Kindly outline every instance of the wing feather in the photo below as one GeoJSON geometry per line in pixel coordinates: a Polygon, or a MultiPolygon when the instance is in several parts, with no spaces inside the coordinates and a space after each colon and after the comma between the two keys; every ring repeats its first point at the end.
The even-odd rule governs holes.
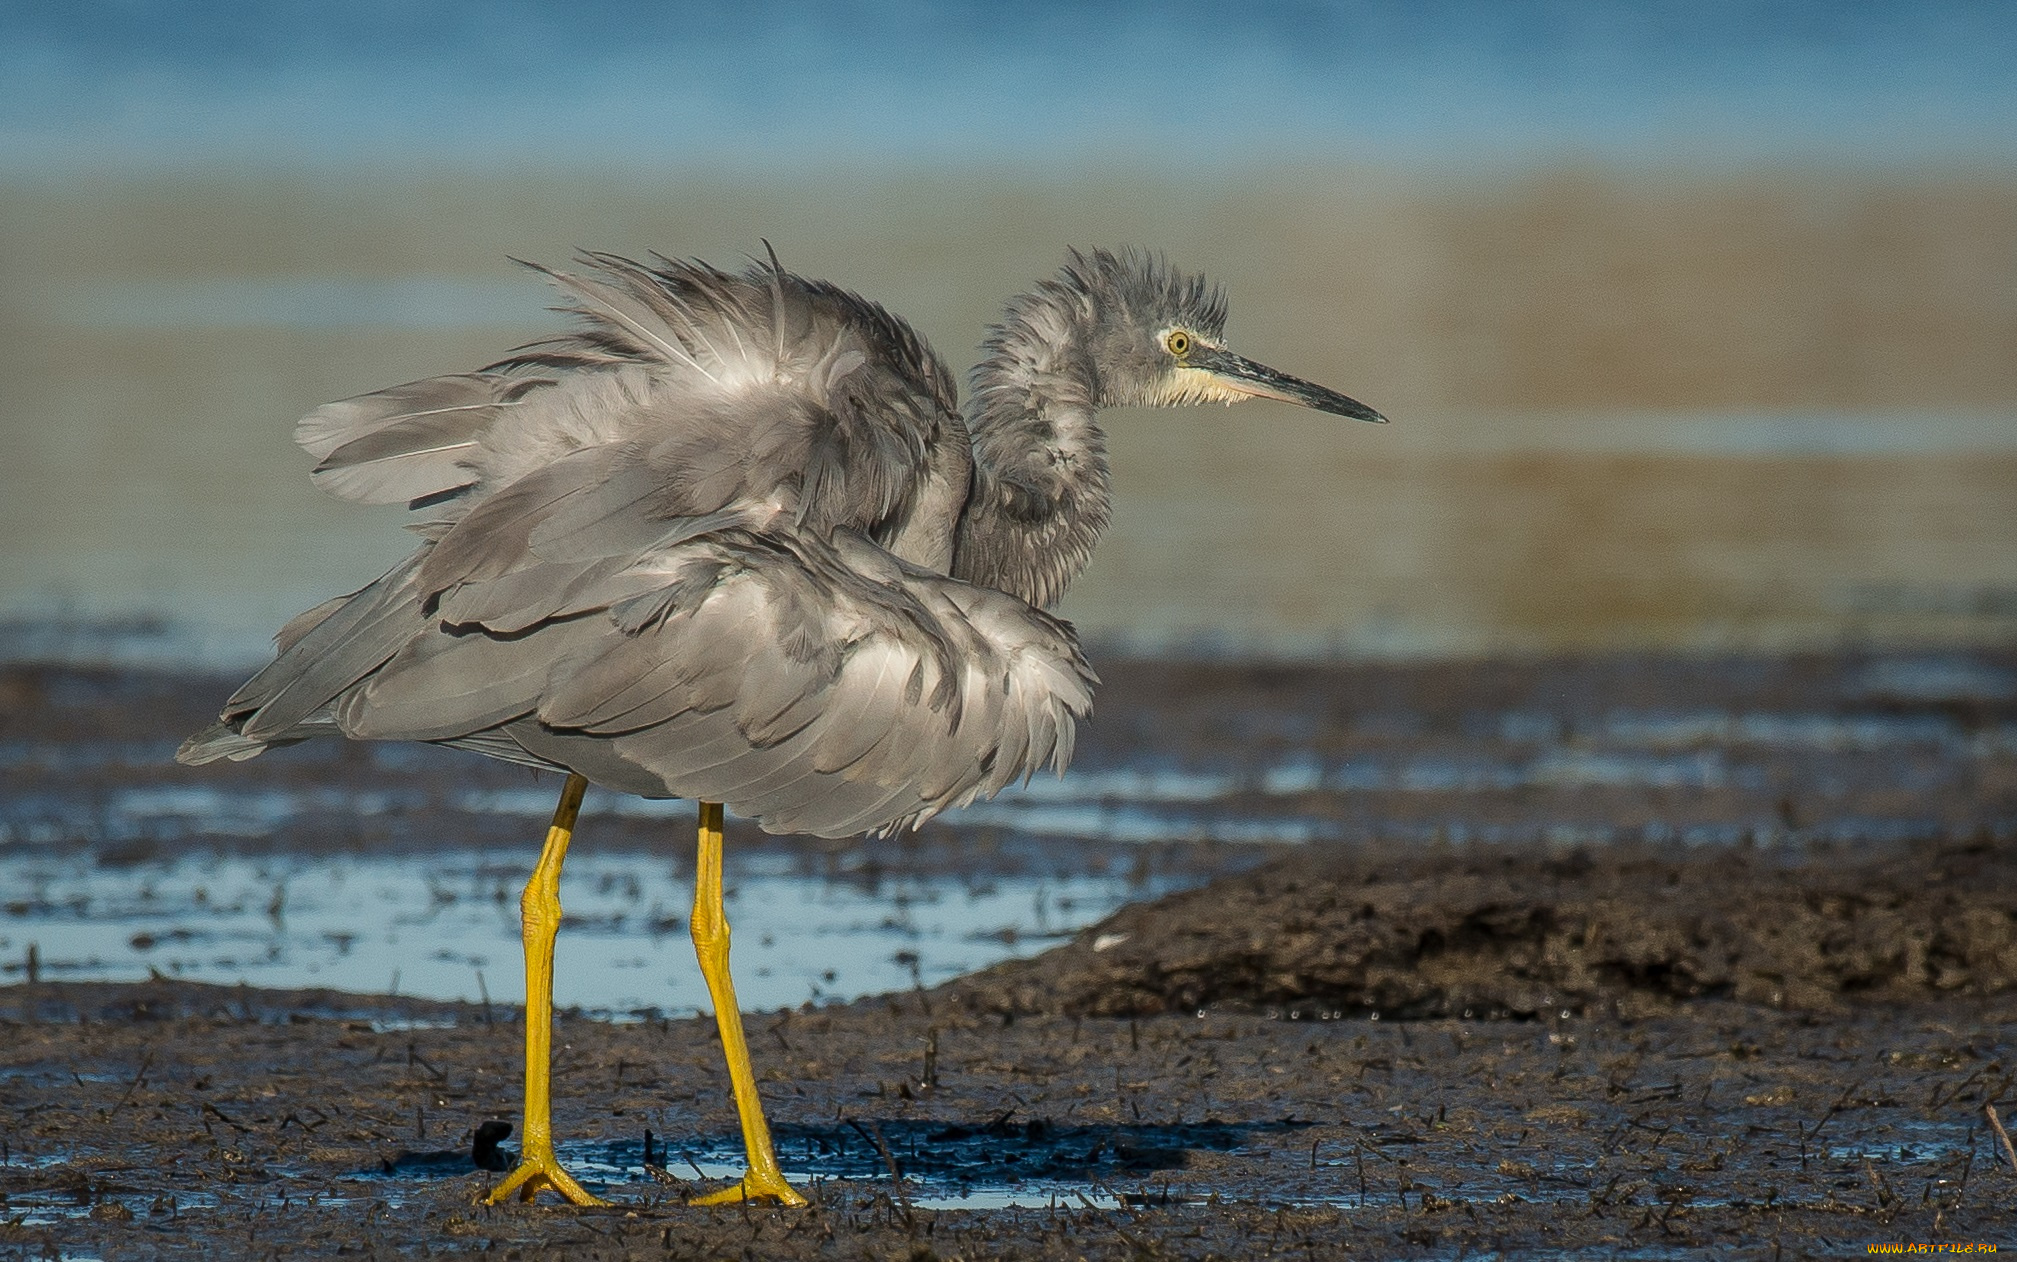
{"type": "Polygon", "coordinates": [[[757,263],[741,274],[661,259],[656,267],[588,254],[582,276],[545,270],[586,324],[578,333],[531,345],[484,371],[416,382],[318,408],[296,426],[322,486],[350,499],[411,502],[425,544],[373,586],[303,614],[282,630],[277,661],[234,696],[219,728],[197,738],[191,756],[246,757],[267,743],[339,729],[350,737],[431,740],[531,765],[569,767],[627,793],[719,799],[769,829],[841,836],[908,825],[1069,755],[1071,724],[1089,712],[1089,676],[1070,628],[1009,597],[906,564],[877,543],[942,568],[972,466],[949,372],[906,325],[852,294],[757,263]]]}
{"type": "Polygon", "coordinates": [[[607,582],[626,566],[621,557],[583,563],[536,563],[490,579],[459,583],[440,599],[437,610],[442,621],[452,625],[478,625],[497,634],[510,634],[525,631],[541,623],[585,611],[570,596],[582,587],[593,587],[607,582]]]}
{"type": "Polygon", "coordinates": [[[494,410],[468,409],[407,418],[366,434],[334,450],[316,466],[311,475],[318,486],[342,498],[373,504],[403,503],[464,488],[478,481],[478,474],[464,464],[479,447],[475,432],[494,417],[494,410]]]}
{"type": "Polygon", "coordinates": [[[684,320],[677,307],[665,301],[663,291],[654,292],[652,287],[622,283],[631,273],[614,272],[618,283],[614,283],[550,269],[535,263],[524,263],[581,303],[580,314],[604,323],[632,339],[636,348],[645,355],[660,357],[668,364],[688,367],[718,386],[721,379],[704,367],[674,331],[684,320]]]}
{"type": "Polygon", "coordinates": [[[503,724],[531,712],[537,704],[553,655],[604,632],[600,619],[581,618],[543,625],[531,634],[508,637],[438,626],[411,639],[364,684],[346,693],[335,705],[336,719],[346,735],[358,739],[445,740],[503,724]]]}
{"type": "Polygon", "coordinates": [[[302,723],[345,689],[365,678],[396,653],[422,622],[413,584],[419,557],[409,557],[312,626],[226,701],[225,720],[241,720],[240,733],[252,741],[274,738],[302,723]]]}
{"type": "Polygon", "coordinates": [[[720,800],[764,825],[824,833],[881,829],[994,791],[1057,755],[1057,731],[1089,712],[1091,678],[1068,627],[1001,593],[966,591],[957,602],[944,594],[956,581],[905,566],[884,554],[868,575],[848,564],[861,550],[799,543],[790,550],[714,542],[687,544],[723,567],[723,576],[688,609],[633,637],[610,625],[555,668],[537,714],[545,729],[609,735],[624,758],[648,769],[672,795],[720,800]],[[796,655],[792,646],[814,619],[827,657],[796,655]],[[877,791],[822,795],[843,785],[872,786],[877,791]],[[949,645],[967,661],[954,668],[947,656],[949,645]]]}

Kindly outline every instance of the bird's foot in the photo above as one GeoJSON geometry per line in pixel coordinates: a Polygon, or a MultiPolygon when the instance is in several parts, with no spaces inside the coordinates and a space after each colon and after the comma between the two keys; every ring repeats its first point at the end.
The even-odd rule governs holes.
{"type": "Polygon", "coordinates": [[[767,1173],[751,1170],[741,1180],[722,1189],[690,1199],[688,1204],[699,1206],[731,1204],[749,1201],[770,1201],[788,1207],[799,1207],[807,1204],[806,1198],[786,1181],[781,1173],[773,1171],[767,1173]]]}
{"type": "Polygon", "coordinates": [[[518,1168],[481,1198],[483,1204],[494,1205],[503,1203],[515,1193],[522,1202],[531,1202],[542,1188],[551,1189],[569,1203],[579,1206],[605,1206],[611,1203],[587,1192],[559,1163],[555,1155],[549,1147],[545,1152],[525,1151],[518,1168]]]}

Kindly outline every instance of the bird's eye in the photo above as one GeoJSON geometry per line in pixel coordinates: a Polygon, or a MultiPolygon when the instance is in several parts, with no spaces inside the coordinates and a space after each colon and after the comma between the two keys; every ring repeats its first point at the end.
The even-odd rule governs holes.
{"type": "Polygon", "coordinates": [[[1166,347],[1173,355],[1180,356],[1187,354],[1191,344],[1190,336],[1184,330],[1176,330],[1169,333],[1166,338],[1166,347]]]}

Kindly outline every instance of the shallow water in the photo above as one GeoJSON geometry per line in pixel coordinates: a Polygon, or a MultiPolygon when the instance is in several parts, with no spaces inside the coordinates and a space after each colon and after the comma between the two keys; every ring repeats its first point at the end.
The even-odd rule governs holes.
{"type": "MultiPolygon", "coordinates": [[[[524,996],[518,905],[525,866],[494,853],[449,850],[418,855],[244,857],[208,854],[108,868],[16,851],[0,855],[0,954],[18,969],[28,943],[36,943],[41,977],[51,980],[138,980],[155,972],[181,980],[516,1003],[524,996]]],[[[1136,898],[1165,892],[1170,882],[1101,875],[890,879],[874,884],[812,876],[774,855],[731,859],[727,876],[738,997],[749,1010],[770,1010],[931,985],[1009,957],[1032,954],[1136,898]]],[[[561,889],[565,915],[557,953],[555,1003],[607,1015],[711,1012],[687,930],[692,880],[661,857],[581,848],[568,860],[561,889]]]]}

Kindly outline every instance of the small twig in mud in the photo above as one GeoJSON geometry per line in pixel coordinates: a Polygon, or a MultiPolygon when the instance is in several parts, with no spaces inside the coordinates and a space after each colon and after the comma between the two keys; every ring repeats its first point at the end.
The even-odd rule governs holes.
{"type": "MultiPolygon", "coordinates": [[[[110,1110],[105,1112],[102,1116],[104,1120],[108,1120],[119,1112],[144,1082],[153,1058],[152,1050],[150,1048],[145,1054],[134,1079],[125,1092],[110,1110]]],[[[1994,1117],[1992,1105],[1990,1116],[1994,1117]]]]}
{"type": "Polygon", "coordinates": [[[2013,1147],[2012,1141],[1993,1103],[1985,1103],[1984,1112],[2000,1143],[2003,1155],[2009,1163],[2013,1175],[2017,1175],[2017,1147],[2013,1147]]]}
{"type": "Polygon", "coordinates": [[[232,1127],[241,1133],[250,1133],[250,1128],[238,1122],[213,1104],[207,1102],[202,1105],[200,1116],[205,1119],[206,1130],[209,1130],[207,1118],[214,1117],[232,1127]]]}
{"type": "Polygon", "coordinates": [[[437,1082],[446,1080],[447,1075],[428,1061],[426,1057],[418,1052],[415,1043],[409,1042],[407,1047],[408,1061],[409,1066],[418,1065],[427,1071],[437,1082]]]}
{"type": "Polygon", "coordinates": [[[297,1111],[290,1111],[277,1126],[276,1131],[284,1132],[289,1124],[294,1125],[311,1134],[315,1130],[328,1122],[329,1116],[313,1105],[305,1106],[309,1112],[316,1114],[318,1120],[311,1122],[304,1120],[297,1111]]]}
{"type": "Polygon", "coordinates": [[[921,958],[917,952],[905,950],[895,953],[894,962],[907,968],[911,976],[913,987],[923,1013],[928,1018],[933,1015],[932,1006],[922,981],[921,966],[921,958]]]}
{"type": "Polygon", "coordinates": [[[1609,1181],[1601,1191],[1595,1194],[1590,1198],[1591,1206],[1588,1216],[1601,1216],[1602,1209],[1609,1202],[1612,1193],[1623,1177],[1622,1173],[1612,1175],[1609,1181]]]}
{"type": "Polygon", "coordinates": [[[1987,1066],[1976,1069],[1950,1091],[1943,1095],[1942,1084],[1935,1082],[1926,1107],[1930,1110],[1939,1106],[1943,1099],[1951,1101],[1957,1099],[1964,1091],[1981,1077],[1987,1066]]]}
{"type": "Polygon", "coordinates": [[[493,1024],[492,1010],[482,969],[476,969],[475,973],[481,999],[483,1024],[487,1027],[493,1024]]]}
{"type": "Polygon", "coordinates": [[[1667,1210],[1658,1218],[1658,1225],[1663,1232],[1671,1232],[1670,1221],[1677,1213],[1685,1213],[1692,1202],[1692,1195],[1683,1190],[1678,1189],[1668,1197],[1667,1210]]]}
{"type": "Polygon", "coordinates": [[[907,1227],[914,1228],[914,1218],[911,1204],[896,1162],[877,1124],[871,1123],[869,1128],[865,1128],[856,1120],[848,1118],[848,1124],[866,1139],[870,1140],[881,1155],[904,1214],[907,1227]]]}
{"type": "Polygon", "coordinates": [[[1802,1130],[1800,1143],[1801,1165],[1804,1170],[1808,1162],[1807,1145],[1815,1140],[1833,1117],[1840,1112],[1857,1091],[1864,1085],[1860,1080],[1849,1086],[1818,1122],[1811,1133],[1802,1130]]]}
{"type": "MultiPolygon", "coordinates": [[[[1112,1186],[1096,1174],[1088,1171],[1086,1176],[1094,1188],[1114,1201],[1114,1208],[1126,1216],[1130,1222],[1139,1222],[1139,1214],[1129,1206],[1124,1196],[1114,1190],[1112,1186]]],[[[1080,1191],[1079,1195],[1084,1199],[1084,1194],[1080,1191]]]]}
{"type": "Polygon", "coordinates": [[[2017,1069],[2005,1074],[1999,1083],[1992,1089],[1985,1088],[1985,1101],[1990,1104],[1997,1103],[2009,1089],[2013,1082],[2017,1080],[2017,1069]]]}
{"type": "Polygon", "coordinates": [[[647,1162],[643,1167],[649,1176],[662,1185],[681,1187],[685,1186],[686,1181],[673,1174],[663,1166],[647,1162]]]}
{"type": "Polygon", "coordinates": [[[1889,1209],[1898,1199],[1888,1183],[1876,1169],[1873,1163],[1866,1158],[1864,1162],[1864,1169],[1866,1176],[1877,1196],[1880,1210],[1889,1209]]]}
{"type": "Polygon", "coordinates": [[[685,1181],[670,1173],[657,1159],[660,1154],[654,1148],[654,1133],[648,1128],[644,1130],[644,1150],[641,1164],[646,1173],[658,1183],[671,1186],[683,1185],[685,1181]]]}
{"type": "MultiPolygon", "coordinates": [[[[1111,1224],[1115,1232],[1140,1256],[1161,1256],[1161,1250],[1152,1248],[1148,1243],[1137,1237],[1116,1222],[1111,1224]]],[[[1082,1201],[1088,1210],[1099,1212],[1102,1208],[1081,1190],[1075,1190],[1074,1194],[1082,1201]]]]}

